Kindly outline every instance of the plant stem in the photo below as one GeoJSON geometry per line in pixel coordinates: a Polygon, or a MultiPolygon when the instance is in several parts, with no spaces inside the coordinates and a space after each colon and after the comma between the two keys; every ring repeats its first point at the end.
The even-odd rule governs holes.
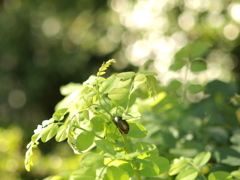
{"type": "MultiPolygon", "coordinates": [[[[141,177],[138,170],[137,166],[135,162],[135,160],[131,160],[130,162],[133,168],[134,172],[135,175],[137,180],[141,180],[141,177]]],[[[127,138],[125,134],[122,134],[122,137],[125,145],[126,151],[127,154],[131,153],[131,152],[127,138]]]]}

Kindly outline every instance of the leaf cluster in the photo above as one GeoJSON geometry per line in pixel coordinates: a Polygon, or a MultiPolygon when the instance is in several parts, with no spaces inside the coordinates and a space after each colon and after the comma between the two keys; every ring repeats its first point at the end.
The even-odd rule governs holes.
{"type": "Polygon", "coordinates": [[[76,154],[83,154],[79,169],[70,174],[70,179],[127,179],[134,176],[138,179],[142,176],[155,176],[167,171],[169,167],[169,163],[167,159],[159,156],[158,150],[154,144],[139,141],[135,142],[132,140],[142,138],[147,135],[146,127],[134,121],[141,117],[140,113],[132,108],[137,98],[137,90],[141,88],[147,90],[149,95],[155,91],[156,82],[155,73],[147,72],[126,72],[114,74],[107,78],[103,77],[107,69],[115,60],[112,59],[102,64],[95,76],[90,76],[88,80],[81,84],[69,84],[61,88],[61,93],[67,96],[56,105],[56,110],[50,119],[42,122],[34,132],[30,142],[27,147],[25,162],[25,166],[28,171],[33,163],[33,149],[39,145],[40,140],[45,143],[54,137],[57,142],[66,141],[76,154]],[[122,117],[129,125],[130,130],[126,135],[121,132],[113,121],[116,116],[122,117]]]}

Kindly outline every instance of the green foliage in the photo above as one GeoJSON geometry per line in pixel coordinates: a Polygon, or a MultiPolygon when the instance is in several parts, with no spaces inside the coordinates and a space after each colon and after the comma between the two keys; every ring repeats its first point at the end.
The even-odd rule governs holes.
{"type": "Polygon", "coordinates": [[[203,175],[200,169],[208,162],[211,156],[210,152],[203,152],[197,155],[196,155],[194,159],[187,158],[183,158],[175,159],[175,160],[171,166],[170,170],[169,171],[169,175],[174,175],[178,174],[176,178],[176,179],[181,180],[185,179],[188,180],[195,180],[198,175],[199,174],[203,176],[203,175]]]}
{"type": "MultiPolygon", "coordinates": [[[[51,119],[43,121],[34,132],[26,153],[25,166],[28,171],[33,163],[33,149],[39,145],[39,141],[46,142],[55,137],[56,142],[66,141],[76,154],[81,154],[79,168],[66,175],[53,176],[46,179],[62,178],[75,179],[101,179],[105,180],[134,178],[139,179],[161,179],[172,178],[178,180],[190,180],[239,179],[240,153],[239,132],[238,123],[239,125],[238,95],[234,95],[237,88],[236,84],[227,84],[217,80],[210,82],[205,86],[198,84],[189,84],[185,90],[194,95],[201,92],[209,95],[197,103],[183,102],[177,91],[181,91],[182,83],[175,79],[166,87],[161,87],[156,84],[155,73],[149,72],[126,72],[110,75],[107,79],[102,76],[110,65],[116,61],[109,60],[101,66],[96,76],[91,76],[82,84],[69,84],[61,89],[66,96],[63,100],[58,103],[51,119]],[[155,93],[154,97],[146,96],[155,93]]],[[[197,64],[203,62],[197,62],[196,66],[190,70],[195,73],[205,70],[206,66],[197,64]]]]}
{"type": "Polygon", "coordinates": [[[67,96],[56,106],[56,110],[51,118],[42,122],[34,132],[31,141],[27,147],[28,149],[26,153],[25,166],[28,171],[33,163],[33,148],[37,148],[40,138],[42,142],[47,142],[55,136],[56,141],[60,142],[66,139],[69,145],[76,154],[83,153],[80,168],[76,170],[70,175],[69,179],[119,179],[127,179],[135,174],[138,180],[142,175],[147,177],[156,176],[165,172],[169,169],[169,161],[165,158],[160,156],[157,148],[154,144],[139,141],[135,142],[134,140],[146,137],[147,131],[144,126],[134,121],[140,118],[140,114],[132,108],[136,100],[136,95],[138,89],[142,89],[150,94],[155,91],[156,85],[155,73],[147,72],[136,73],[132,72],[127,72],[113,75],[106,79],[101,75],[105,74],[107,69],[115,60],[112,59],[102,64],[96,76],[92,76],[82,84],[76,85],[70,84],[60,90],[67,96]],[[126,126],[130,128],[130,131],[125,131],[126,126]],[[118,121],[113,120],[119,115],[118,121]]]}

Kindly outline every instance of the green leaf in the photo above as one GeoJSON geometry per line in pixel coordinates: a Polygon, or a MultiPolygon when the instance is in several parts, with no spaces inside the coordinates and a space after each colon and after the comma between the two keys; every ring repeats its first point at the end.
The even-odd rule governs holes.
{"type": "Polygon", "coordinates": [[[133,138],[143,138],[147,135],[147,131],[145,127],[142,125],[137,123],[133,123],[129,122],[130,130],[128,134],[128,136],[132,137],[133,138]]]}
{"type": "Polygon", "coordinates": [[[211,153],[209,152],[202,152],[198,154],[198,156],[197,154],[193,160],[193,164],[197,166],[202,166],[206,164],[210,159],[211,157],[211,153]]]}
{"type": "Polygon", "coordinates": [[[155,158],[157,157],[149,157],[154,161],[155,161],[159,168],[160,168],[160,172],[161,174],[169,170],[170,166],[169,161],[167,158],[159,156],[160,157],[155,158]]]}
{"type": "Polygon", "coordinates": [[[179,89],[181,87],[182,83],[180,81],[176,80],[173,80],[168,84],[167,89],[168,90],[175,91],[179,89]]]}
{"type": "Polygon", "coordinates": [[[203,39],[199,39],[197,40],[189,43],[184,47],[178,51],[175,55],[175,59],[182,60],[185,58],[187,58],[191,60],[193,60],[193,59],[205,56],[208,52],[210,48],[209,49],[209,44],[210,44],[208,40],[203,39]]]}
{"type": "Polygon", "coordinates": [[[104,130],[104,126],[105,122],[103,118],[100,116],[94,116],[91,120],[90,124],[94,131],[100,132],[104,130]]]}
{"type": "Polygon", "coordinates": [[[86,119],[89,120],[89,111],[88,110],[84,110],[83,112],[83,116],[84,118],[82,119],[86,119]]]}
{"type": "Polygon", "coordinates": [[[157,87],[157,82],[156,77],[152,76],[153,75],[149,75],[145,77],[147,78],[147,83],[148,95],[151,96],[153,95],[151,94],[157,95],[157,89],[156,91],[157,87]]]}
{"type": "Polygon", "coordinates": [[[225,164],[232,166],[240,166],[240,148],[234,147],[221,147],[217,149],[214,153],[215,159],[216,157],[217,162],[225,164]]]}
{"type": "Polygon", "coordinates": [[[32,164],[33,166],[32,157],[33,154],[32,149],[32,145],[27,151],[25,157],[24,163],[25,165],[25,169],[28,171],[30,171],[32,164]]]}
{"type": "Polygon", "coordinates": [[[151,160],[147,159],[137,159],[136,161],[139,165],[139,171],[141,175],[146,176],[155,176],[160,174],[160,169],[156,163],[151,160]]]}
{"type": "Polygon", "coordinates": [[[128,80],[121,81],[117,84],[117,88],[125,88],[129,89],[132,83],[132,79],[128,79],[128,80]]]}
{"type": "Polygon", "coordinates": [[[198,172],[197,169],[196,169],[192,167],[188,168],[187,168],[183,170],[177,175],[176,180],[196,180],[194,179],[198,176],[198,172]]]}
{"type": "Polygon", "coordinates": [[[239,169],[235,171],[233,171],[232,170],[231,175],[237,179],[240,179],[240,169],[239,169]]]}
{"type": "Polygon", "coordinates": [[[115,149],[112,143],[109,142],[109,141],[105,139],[100,139],[102,140],[96,140],[95,142],[98,148],[99,148],[105,152],[106,153],[108,153],[112,155],[115,155],[116,153],[115,149]]]}
{"type": "Polygon", "coordinates": [[[189,52],[189,57],[191,60],[199,57],[202,57],[208,53],[210,48],[210,42],[207,40],[203,39],[199,39],[191,43],[187,44],[189,52]]]}
{"type": "Polygon", "coordinates": [[[157,156],[152,156],[142,159],[137,159],[136,162],[141,164],[139,166],[140,174],[146,176],[155,176],[165,172],[169,169],[169,162],[166,158],[157,156]]]}
{"type": "Polygon", "coordinates": [[[221,127],[211,127],[207,128],[207,131],[210,136],[216,141],[222,143],[226,143],[229,139],[229,134],[227,130],[225,128],[221,127]]]}
{"type": "Polygon", "coordinates": [[[144,76],[150,76],[148,75],[153,76],[157,76],[158,74],[158,73],[151,71],[140,71],[139,73],[146,75],[144,76]]]}
{"type": "Polygon", "coordinates": [[[100,88],[99,89],[100,93],[105,94],[112,90],[112,89],[116,87],[120,80],[120,79],[116,78],[116,76],[118,75],[114,74],[108,78],[102,83],[100,88]]]}
{"type": "Polygon", "coordinates": [[[186,62],[182,60],[178,60],[176,61],[172,64],[170,65],[169,70],[173,71],[177,71],[183,68],[186,64],[186,62]]]}
{"type": "Polygon", "coordinates": [[[222,81],[218,80],[214,80],[210,82],[206,85],[205,92],[207,94],[211,94],[211,95],[213,94],[220,93],[224,95],[225,96],[234,96],[237,91],[239,91],[236,89],[238,89],[236,85],[237,84],[227,83],[226,83],[222,81]]]}
{"type": "MultiPolygon", "coordinates": [[[[42,135],[40,131],[39,133],[37,133],[33,135],[32,134],[31,141],[34,142],[38,141],[41,137],[41,136],[42,135]]],[[[43,128],[43,130],[44,130],[44,129],[43,128]]]]}
{"type": "Polygon", "coordinates": [[[64,108],[57,110],[53,115],[53,119],[57,121],[59,121],[63,120],[64,116],[64,115],[68,113],[68,108],[64,108]]]}
{"type": "Polygon", "coordinates": [[[72,83],[72,82],[66,85],[62,86],[61,85],[60,91],[61,95],[64,95],[65,96],[70,94],[81,87],[81,84],[77,83],[72,83]]]}
{"type": "Polygon", "coordinates": [[[132,167],[130,163],[126,162],[123,163],[121,163],[121,164],[117,166],[122,169],[126,172],[132,177],[133,177],[134,172],[132,167]]]}
{"type": "Polygon", "coordinates": [[[223,171],[217,171],[212,173],[208,176],[208,180],[232,180],[233,179],[230,173],[223,171]]]}
{"type": "Polygon", "coordinates": [[[49,140],[54,136],[55,136],[58,130],[58,125],[54,123],[55,124],[51,124],[49,125],[45,128],[44,129],[42,133],[41,139],[43,142],[47,142],[49,140]]]}
{"type": "Polygon", "coordinates": [[[101,76],[101,75],[105,74],[105,72],[110,65],[115,62],[116,62],[115,59],[111,59],[106,62],[107,63],[104,62],[99,69],[98,74],[97,72],[97,76],[101,76]]]}
{"type": "Polygon", "coordinates": [[[65,125],[61,125],[63,126],[60,126],[58,130],[55,138],[57,142],[59,142],[63,141],[67,138],[68,134],[66,128],[68,127],[65,125]]]}
{"type": "Polygon", "coordinates": [[[133,84],[133,90],[132,88],[131,93],[135,91],[138,87],[147,81],[147,80],[146,76],[140,73],[139,73],[135,76],[133,84]]]}
{"type": "Polygon", "coordinates": [[[113,100],[120,100],[127,96],[129,92],[129,90],[125,88],[117,88],[113,89],[108,93],[108,97],[113,100]]]}
{"type": "Polygon", "coordinates": [[[236,145],[240,145],[240,134],[239,133],[237,134],[233,134],[230,139],[231,142],[236,145]]]}
{"type": "Polygon", "coordinates": [[[111,139],[116,140],[120,138],[121,136],[120,132],[119,131],[114,123],[110,123],[109,125],[105,127],[106,129],[106,137],[111,139]]]}
{"type": "Polygon", "coordinates": [[[96,178],[96,170],[84,167],[82,167],[78,169],[73,172],[72,175],[71,175],[69,180],[95,180],[96,178]]]}
{"type": "Polygon", "coordinates": [[[97,153],[89,152],[91,153],[88,153],[81,158],[81,164],[87,167],[92,167],[90,168],[97,169],[103,167],[104,167],[104,159],[103,155],[101,155],[97,153]]]}
{"type": "Polygon", "coordinates": [[[172,163],[170,168],[169,173],[170,176],[175,175],[177,174],[183,170],[187,167],[188,163],[186,159],[179,159],[181,160],[177,160],[172,163]]]}
{"type": "Polygon", "coordinates": [[[201,60],[195,60],[193,61],[192,62],[190,68],[191,72],[199,72],[207,70],[207,65],[205,61],[201,60]]]}
{"type": "Polygon", "coordinates": [[[136,142],[133,147],[133,152],[138,152],[141,154],[139,155],[138,156],[139,159],[143,159],[150,156],[158,156],[159,152],[158,154],[158,148],[157,150],[156,145],[146,142],[136,142]]]}
{"type": "Polygon", "coordinates": [[[93,143],[94,139],[94,135],[91,132],[85,131],[83,132],[77,136],[76,141],[76,146],[77,148],[80,152],[85,150],[89,148],[93,143]]]}
{"type": "Polygon", "coordinates": [[[108,166],[110,167],[107,167],[106,173],[103,179],[104,180],[128,180],[130,178],[127,172],[126,173],[123,169],[116,167],[112,166],[108,166]]]}
{"type": "Polygon", "coordinates": [[[117,79],[118,77],[119,79],[124,81],[130,79],[134,77],[136,73],[134,72],[122,72],[124,73],[120,73],[117,75],[117,79]]]}
{"type": "Polygon", "coordinates": [[[188,87],[189,92],[193,94],[199,93],[200,92],[204,90],[204,87],[202,85],[198,84],[190,84],[188,87]]]}

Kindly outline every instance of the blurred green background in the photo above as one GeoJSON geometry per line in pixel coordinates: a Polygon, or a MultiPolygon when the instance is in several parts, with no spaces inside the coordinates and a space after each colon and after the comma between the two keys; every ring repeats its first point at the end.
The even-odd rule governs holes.
{"type": "MultiPolygon", "coordinates": [[[[77,168],[76,156],[72,157],[72,150],[64,143],[57,144],[53,142],[41,145],[40,150],[36,151],[35,165],[30,173],[26,172],[23,166],[23,162],[27,144],[35,128],[41,121],[50,117],[54,111],[54,106],[62,97],[59,92],[60,87],[70,82],[83,82],[90,75],[96,73],[102,62],[112,58],[117,59],[117,63],[111,68],[109,72],[117,72],[129,70],[146,69],[158,72],[158,78],[162,86],[170,87],[169,92],[179,84],[189,82],[205,87],[209,82],[217,79],[228,85],[229,83],[239,84],[240,60],[239,40],[240,22],[240,2],[232,0],[160,0],[80,0],[76,1],[58,0],[49,1],[45,0],[26,1],[18,0],[2,0],[0,4],[0,162],[0,169],[1,179],[40,179],[60,172],[77,168]],[[188,63],[195,60],[204,64],[205,70],[198,73],[186,73],[189,69],[188,63]],[[58,152],[57,156],[52,152],[58,152]]],[[[203,94],[193,94],[189,93],[185,96],[189,102],[196,103],[202,100],[203,94]]],[[[239,92],[237,87],[233,94],[239,92]]]]}

